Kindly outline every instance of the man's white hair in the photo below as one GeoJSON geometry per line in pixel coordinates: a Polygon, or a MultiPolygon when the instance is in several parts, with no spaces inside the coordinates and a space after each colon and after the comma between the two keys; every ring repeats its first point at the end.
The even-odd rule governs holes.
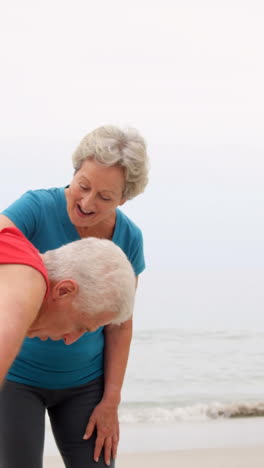
{"type": "Polygon", "coordinates": [[[136,129],[130,128],[126,130],[122,130],[115,126],[108,125],[100,127],[85,136],[80,143],[73,155],[72,159],[75,172],[79,170],[83,162],[87,159],[94,159],[101,164],[108,166],[112,166],[116,165],[120,166],[124,169],[125,179],[125,188],[123,194],[124,198],[130,199],[143,192],[148,182],[148,171],[149,167],[145,141],[136,129]]]}
{"type": "Polygon", "coordinates": [[[48,251],[43,254],[43,260],[48,273],[49,279],[56,282],[65,279],[71,279],[75,280],[79,287],[79,291],[74,301],[74,305],[82,312],[86,312],[90,315],[98,314],[104,311],[111,311],[115,313],[115,318],[110,322],[114,324],[119,324],[131,318],[134,304],[135,288],[135,273],[129,261],[123,251],[110,240],[89,237],[68,244],[54,250],[48,251]]]}

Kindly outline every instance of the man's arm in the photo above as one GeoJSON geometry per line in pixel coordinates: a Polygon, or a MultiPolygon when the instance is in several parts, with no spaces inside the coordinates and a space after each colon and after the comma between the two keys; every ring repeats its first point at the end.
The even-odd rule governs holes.
{"type": "Polygon", "coordinates": [[[8,370],[19,351],[28,329],[38,313],[44,298],[46,291],[46,284],[42,274],[30,266],[11,264],[2,264],[0,267],[0,383],[1,385],[8,370]]]}

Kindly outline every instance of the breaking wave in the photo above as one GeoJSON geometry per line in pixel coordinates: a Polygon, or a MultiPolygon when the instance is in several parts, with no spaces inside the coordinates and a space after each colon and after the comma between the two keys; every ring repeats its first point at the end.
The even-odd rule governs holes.
{"type": "Polygon", "coordinates": [[[223,404],[216,402],[208,404],[196,404],[188,406],[179,407],[172,405],[160,406],[142,403],[142,404],[134,403],[121,405],[119,412],[120,421],[124,423],[150,423],[157,422],[161,423],[187,421],[197,421],[230,418],[238,418],[259,417],[264,416],[264,402],[243,402],[227,404],[223,404]]]}

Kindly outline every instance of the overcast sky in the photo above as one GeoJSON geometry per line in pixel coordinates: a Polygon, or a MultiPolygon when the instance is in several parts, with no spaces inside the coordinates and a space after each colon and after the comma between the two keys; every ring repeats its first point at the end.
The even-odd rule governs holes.
{"type": "Polygon", "coordinates": [[[0,210],[27,189],[66,185],[71,179],[71,154],[84,134],[103,124],[137,127],[147,140],[151,164],[150,183],[145,193],[124,206],[124,211],[136,221],[144,233],[147,268],[140,281],[134,325],[138,328],[156,326],[201,327],[264,328],[264,267],[264,190],[263,186],[264,152],[264,67],[263,54],[264,32],[264,5],[262,1],[248,0],[182,0],[137,0],[129,2],[119,0],[90,2],[86,0],[21,1],[15,0],[2,6],[0,20],[0,45],[1,81],[0,94],[1,135],[0,210]]]}

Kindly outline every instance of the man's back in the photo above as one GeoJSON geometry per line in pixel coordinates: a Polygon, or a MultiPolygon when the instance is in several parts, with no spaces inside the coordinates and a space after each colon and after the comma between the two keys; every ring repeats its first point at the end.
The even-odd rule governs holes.
{"type": "Polygon", "coordinates": [[[43,276],[45,270],[36,249],[32,250],[31,244],[27,240],[16,228],[8,228],[0,231],[0,354],[1,358],[0,363],[0,383],[2,383],[8,369],[12,363],[19,350],[28,329],[32,322],[37,316],[47,290],[47,278],[43,276]],[[40,272],[36,269],[38,261],[40,265],[40,272]]]}

